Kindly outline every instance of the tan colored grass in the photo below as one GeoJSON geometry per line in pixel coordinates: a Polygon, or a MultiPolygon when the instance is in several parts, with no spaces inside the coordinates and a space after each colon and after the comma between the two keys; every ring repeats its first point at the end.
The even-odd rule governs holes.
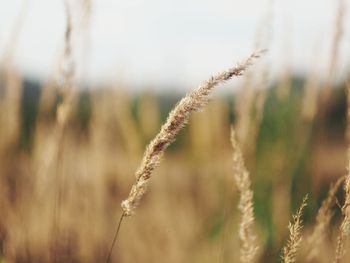
{"type": "Polygon", "coordinates": [[[268,88],[267,87],[268,84],[266,79],[267,75],[264,78],[262,75],[262,81],[260,84],[260,89],[256,91],[254,105],[254,117],[252,121],[249,136],[249,140],[246,141],[246,152],[249,156],[250,158],[254,158],[256,151],[257,143],[260,130],[261,126],[264,116],[264,112],[265,104],[267,97],[268,88]]]}
{"type": "Polygon", "coordinates": [[[349,79],[346,83],[347,102],[347,109],[346,116],[347,120],[346,129],[346,139],[349,146],[350,144],[350,81],[349,79]]]}
{"type": "Polygon", "coordinates": [[[61,101],[57,107],[57,122],[60,127],[65,125],[67,121],[68,116],[71,110],[71,106],[73,98],[73,91],[72,93],[74,74],[74,64],[72,54],[72,20],[71,13],[69,5],[67,1],[65,1],[66,17],[66,25],[64,41],[64,47],[63,62],[61,66],[61,70],[62,84],[60,94],[62,97],[61,101]]]}
{"type": "Polygon", "coordinates": [[[255,88],[253,87],[251,74],[248,74],[245,80],[244,84],[236,97],[235,106],[236,118],[236,122],[235,127],[237,135],[238,140],[242,146],[244,152],[245,150],[249,135],[252,119],[251,117],[252,113],[252,109],[254,105],[255,88]]]}
{"type": "MultiPolygon", "coordinates": [[[[350,202],[350,145],[348,140],[348,161],[347,172],[344,178],[345,182],[344,183],[345,198],[344,203],[341,209],[343,215],[343,219],[340,226],[340,232],[337,238],[337,243],[334,261],[332,262],[336,263],[340,262],[344,256],[346,251],[345,252],[344,244],[350,233],[350,212],[349,208],[350,202]]],[[[348,131],[349,133],[350,119],[350,86],[349,81],[346,83],[347,87],[347,116],[346,139],[349,140],[349,136],[348,131]]]]}
{"type": "Polygon", "coordinates": [[[59,70],[60,80],[58,92],[60,96],[60,100],[57,105],[56,114],[56,122],[51,135],[52,136],[50,148],[48,150],[49,155],[42,162],[47,164],[43,167],[48,170],[42,170],[39,172],[47,174],[54,173],[53,182],[55,186],[53,193],[53,207],[52,234],[51,232],[52,240],[50,251],[51,260],[55,262],[64,260],[64,257],[60,251],[60,246],[66,246],[68,241],[62,238],[64,230],[63,224],[64,214],[66,212],[63,208],[64,198],[66,197],[67,183],[66,176],[63,171],[64,163],[64,144],[67,132],[68,122],[71,115],[74,96],[73,90],[74,84],[75,69],[74,60],[72,54],[72,21],[71,8],[68,0],[65,0],[66,24],[64,39],[64,45],[61,68],[59,70]]]}
{"type": "MultiPolygon", "coordinates": [[[[265,61],[264,63],[259,63],[259,70],[253,73],[249,72],[247,74],[244,82],[235,99],[235,106],[236,118],[235,129],[237,134],[237,138],[241,146],[243,153],[250,155],[254,152],[256,143],[256,137],[259,131],[262,118],[263,118],[263,109],[265,104],[267,85],[268,87],[269,67],[265,61]],[[254,113],[256,113],[253,118],[254,113]]],[[[274,7],[274,0],[268,0],[267,7],[258,24],[254,39],[254,48],[258,49],[262,47],[267,48],[270,46],[272,37],[272,31],[271,27],[274,17],[273,9],[274,7]]]]}
{"type": "Polygon", "coordinates": [[[242,152],[239,145],[233,128],[231,128],[231,143],[233,150],[233,164],[234,178],[236,182],[236,185],[240,194],[240,198],[238,207],[241,213],[241,219],[239,232],[240,242],[241,242],[240,249],[240,261],[243,263],[249,263],[254,261],[258,248],[256,240],[256,235],[254,229],[255,221],[254,217],[253,202],[253,192],[251,189],[251,182],[248,171],[244,163],[242,152]]]}
{"type": "Polygon", "coordinates": [[[132,102],[127,93],[120,88],[116,90],[115,105],[112,106],[116,109],[115,119],[119,128],[120,132],[121,139],[123,142],[125,149],[130,160],[137,160],[141,156],[142,152],[142,144],[141,137],[138,131],[136,122],[133,118],[131,112],[131,106],[132,102]]]}
{"type": "Polygon", "coordinates": [[[285,263],[292,263],[296,261],[296,255],[301,244],[302,238],[302,232],[301,234],[302,228],[302,215],[303,211],[307,204],[307,202],[308,196],[305,196],[300,207],[296,213],[292,217],[292,221],[290,222],[288,227],[289,231],[289,239],[286,245],[284,246],[282,254],[282,261],[285,263]]]}
{"type": "Polygon", "coordinates": [[[312,74],[309,75],[311,76],[307,79],[304,90],[304,94],[302,102],[302,110],[301,114],[303,118],[304,119],[309,122],[311,122],[314,120],[317,110],[317,101],[318,89],[317,91],[318,85],[318,79],[312,74]]]}
{"type": "Polygon", "coordinates": [[[340,226],[340,232],[337,238],[337,243],[334,261],[332,262],[337,263],[339,263],[344,256],[346,251],[345,248],[345,243],[350,233],[350,206],[349,208],[350,202],[350,147],[348,150],[348,163],[347,172],[344,179],[345,179],[344,192],[345,190],[345,198],[344,203],[341,209],[343,215],[343,219],[340,226]]]}
{"type": "Polygon", "coordinates": [[[312,123],[316,115],[317,111],[317,105],[319,90],[320,81],[317,75],[317,67],[319,62],[318,58],[319,54],[318,41],[315,45],[313,57],[312,62],[310,66],[310,72],[307,77],[304,85],[302,101],[301,110],[301,115],[303,119],[307,122],[312,123]]]}
{"type": "Polygon", "coordinates": [[[156,98],[155,94],[148,92],[141,96],[140,101],[138,107],[138,114],[140,125],[144,138],[148,140],[152,138],[157,132],[159,128],[160,116],[159,112],[160,112],[157,98],[156,98]]]}
{"type": "MultiPolygon", "coordinates": [[[[277,85],[276,92],[277,97],[281,100],[286,99],[290,94],[292,87],[292,76],[293,74],[290,61],[291,61],[292,47],[291,43],[293,42],[293,37],[291,34],[287,33],[284,37],[284,41],[282,57],[281,61],[283,61],[281,75],[279,81],[277,85]]],[[[286,24],[285,32],[289,32],[291,31],[291,27],[289,23],[286,24]]]]}
{"type": "Polygon", "coordinates": [[[328,69],[324,88],[325,90],[323,95],[323,97],[324,95],[326,100],[330,94],[330,91],[329,91],[332,86],[337,69],[339,57],[340,44],[344,34],[345,12],[346,1],[344,0],[338,0],[338,5],[336,13],[334,28],[334,33],[331,46],[330,61],[328,65],[328,69]]]}
{"type": "Polygon", "coordinates": [[[136,173],[136,181],[131,190],[127,199],[123,201],[121,205],[124,213],[124,215],[131,215],[145,192],[148,184],[153,172],[158,165],[163,155],[166,148],[174,141],[177,134],[187,123],[191,113],[201,110],[208,103],[212,91],[217,85],[230,79],[234,76],[240,76],[253,62],[257,58],[261,56],[261,51],[258,51],[251,54],[247,59],[226,71],[221,72],[211,77],[196,89],[188,93],[176,106],[170,113],[167,120],[156,137],[151,142],[147,147],[142,161],[140,166],[136,173]]]}
{"type": "Polygon", "coordinates": [[[332,206],[335,202],[335,196],[338,190],[344,179],[345,178],[340,178],[333,184],[332,184],[328,192],[327,198],[323,201],[321,206],[317,213],[316,220],[316,224],[311,234],[308,238],[307,241],[309,249],[307,257],[307,261],[309,262],[315,259],[320,252],[321,245],[325,238],[326,231],[329,226],[333,213],[331,210],[332,206]]]}
{"type": "Polygon", "coordinates": [[[338,263],[341,262],[341,261],[344,256],[346,251],[345,248],[345,243],[350,231],[350,213],[349,209],[350,201],[350,175],[349,168],[350,166],[348,166],[348,171],[345,177],[345,184],[344,188],[345,192],[345,199],[344,204],[342,207],[343,219],[340,226],[340,232],[337,238],[336,252],[335,253],[334,263],[338,263]]]}
{"type": "MultiPolygon", "coordinates": [[[[50,135],[50,145],[46,148],[47,153],[42,161],[42,167],[40,170],[39,174],[48,174],[50,169],[58,168],[61,164],[60,161],[62,153],[62,146],[64,135],[68,120],[72,111],[74,78],[74,66],[72,52],[72,22],[70,6],[69,7],[68,1],[64,1],[66,14],[66,25],[64,39],[64,47],[61,62],[59,66],[58,73],[60,82],[54,85],[60,87],[57,91],[61,98],[57,105],[56,112],[56,118],[55,123],[50,135]],[[53,167],[55,161],[58,167],[53,167]]],[[[46,95],[41,99],[47,99],[46,95]]]]}
{"type": "Polygon", "coordinates": [[[21,4],[20,10],[10,31],[10,36],[8,41],[5,46],[4,52],[0,54],[0,71],[3,71],[3,80],[0,76],[2,82],[0,85],[4,87],[4,93],[0,98],[0,147],[4,148],[6,152],[8,147],[17,142],[19,136],[20,126],[20,110],[22,87],[21,77],[16,65],[15,57],[19,43],[21,33],[30,5],[30,1],[23,1],[21,4]]]}

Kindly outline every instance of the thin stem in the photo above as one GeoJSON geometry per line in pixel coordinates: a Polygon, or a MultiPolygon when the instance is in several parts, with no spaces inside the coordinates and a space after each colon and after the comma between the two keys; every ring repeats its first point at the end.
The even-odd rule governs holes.
{"type": "Polygon", "coordinates": [[[120,218],[117,229],[114,236],[111,247],[110,248],[106,261],[106,263],[109,263],[110,261],[110,260],[114,246],[115,246],[119,232],[121,225],[122,222],[124,217],[125,217],[125,213],[123,213],[120,218]]]}

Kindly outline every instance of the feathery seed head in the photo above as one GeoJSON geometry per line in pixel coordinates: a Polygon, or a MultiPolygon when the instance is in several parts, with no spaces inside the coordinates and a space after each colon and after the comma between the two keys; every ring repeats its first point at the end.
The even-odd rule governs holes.
{"type": "Polygon", "coordinates": [[[136,181],[131,190],[127,199],[123,201],[121,205],[125,215],[131,215],[142,197],[146,191],[148,183],[151,177],[153,172],[158,165],[163,155],[166,148],[174,141],[176,136],[188,121],[190,114],[201,109],[207,105],[212,91],[217,85],[226,81],[235,76],[240,76],[253,62],[256,59],[265,51],[262,50],[254,52],[244,61],[227,70],[210,77],[207,81],[203,82],[198,88],[190,92],[182,99],[180,101],[170,113],[164,125],[162,126],[160,131],[147,147],[142,161],[140,166],[136,172],[136,181]]]}

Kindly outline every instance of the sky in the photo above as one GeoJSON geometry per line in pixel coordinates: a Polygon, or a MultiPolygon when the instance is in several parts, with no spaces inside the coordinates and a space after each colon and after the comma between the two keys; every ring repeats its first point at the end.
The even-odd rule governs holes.
{"type": "MultiPolygon", "coordinates": [[[[338,0],[171,0],[92,0],[91,13],[88,25],[84,27],[80,5],[81,0],[69,0],[71,4],[73,18],[74,52],[77,71],[77,80],[87,83],[119,82],[131,87],[159,87],[172,86],[186,89],[190,86],[196,85],[210,75],[231,66],[248,55],[257,48],[256,39],[259,31],[261,38],[259,48],[269,48],[265,60],[271,68],[271,76],[277,76],[288,68],[300,74],[310,71],[311,68],[321,75],[326,72],[333,35],[338,0]]],[[[55,70],[62,53],[65,24],[65,8],[62,0],[0,0],[0,60],[6,52],[12,49],[14,64],[23,74],[41,79],[51,76],[55,70]]],[[[341,43],[339,67],[344,70],[349,63],[350,55],[350,13],[346,19],[343,39],[341,43]]],[[[350,11],[350,0],[345,1],[350,11]]]]}

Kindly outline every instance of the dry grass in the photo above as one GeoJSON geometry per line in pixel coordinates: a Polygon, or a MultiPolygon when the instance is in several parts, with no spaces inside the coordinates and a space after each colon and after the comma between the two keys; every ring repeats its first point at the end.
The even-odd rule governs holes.
{"type": "Polygon", "coordinates": [[[311,234],[307,240],[309,250],[308,253],[307,260],[310,261],[314,260],[320,253],[320,248],[322,247],[322,243],[325,242],[325,238],[326,232],[329,228],[329,225],[333,215],[332,207],[336,201],[335,196],[340,186],[343,182],[345,178],[340,178],[329,188],[328,194],[326,198],[323,202],[317,213],[316,220],[316,224],[311,234]]]}
{"type": "Polygon", "coordinates": [[[254,226],[255,222],[254,221],[253,198],[253,192],[251,189],[251,181],[249,177],[249,173],[246,168],[244,162],[241,150],[236,139],[234,130],[235,129],[231,128],[231,143],[233,150],[233,169],[235,181],[240,194],[240,198],[238,207],[241,213],[241,219],[239,232],[240,242],[241,240],[240,258],[241,262],[245,263],[254,262],[254,261],[258,248],[256,241],[257,238],[255,233],[254,226]]]}
{"type": "MultiPolygon", "coordinates": [[[[309,74],[298,99],[292,85],[291,73],[288,69],[273,91],[268,89],[270,65],[264,63],[251,74],[244,74],[246,78],[242,89],[233,102],[225,97],[216,98],[209,104],[214,88],[236,76],[242,75],[261,53],[257,52],[232,68],[211,77],[196,89],[184,96],[174,108],[157,134],[163,114],[167,111],[156,95],[143,94],[135,100],[127,91],[127,87],[114,86],[103,89],[90,91],[83,100],[74,84],[86,61],[77,61],[74,51],[85,46],[84,60],[89,59],[89,31],[93,7],[92,0],[81,0],[70,6],[66,1],[66,23],[63,52],[53,78],[47,82],[41,90],[37,119],[33,120],[31,146],[23,149],[20,142],[26,114],[22,99],[27,89],[12,60],[16,49],[9,46],[0,74],[0,209],[0,262],[27,263],[63,262],[72,263],[102,263],[109,251],[113,227],[119,211],[115,205],[130,190],[129,195],[122,203],[123,217],[131,215],[138,209],[138,214],[123,225],[120,239],[109,259],[112,262],[205,262],[271,262],[284,242],[289,205],[301,193],[310,191],[315,200],[311,200],[306,214],[313,216],[317,212],[315,224],[303,226],[302,215],[306,205],[306,197],[289,224],[289,237],[282,251],[283,263],[296,262],[297,254],[301,262],[328,262],[335,257],[334,262],[349,261],[347,242],[350,223],[350,163],[346,175],[330,187],[326,198],[318,210],[315,204],[331,178],[339,178],[345,144],[340,131],[328,124],[327,129],[337,135],[335,140],[320,136],[318,123],[324,124],[328,113],[333,119],[335,112],[329,113],[333,102],[324,107],[318,96],[318,86],[331,87],[338,70],[339,48],[344,28],[343,0],[339,4],[327,81],[323,86],[316,74],[309,74]],[[345,196],[341,218],[333,211],[337,190],[344,181],[345,196]],[[326,149],[322,153],[323,161],[316,161],[317,172],[311,167],[317,146],[332,145],[332,151],[326,149]],[[157,168],[162,176],[152,182],[153,191],[143,196],[157,168]],[[334,165],[325,178],[318,174],[327,164],[334,165]],[[298,254],[303,237],[307,241],[305,254],[298,254]],[[166,159],[162,160],[164,153],[176,138],[179,142],[168,151],[166,159]],[[148,141],[156,135],[150,143],[142,156],[143,143],[148,141]],[[235,131],[231,130],[231,145],[229,141],[230,126],[235,123],[235,131]],[[339,231],[337,240],[329,238],[336,233],[335,229],[339,231]],[[189,130],[179,134],[188,122],[189,130]],[[137,207],[142,198],[148,199],[141,206],[137,207]],[[80,35],[83,46],[76,46],[80,35]],[[317,106],[324,113],[316,116],[317,106]],[[130,175],[136,171],[136,183],[130,175]],[[82,20],[77,19],[76,14],[82,15],[82,20]],[[341,220],[338,230],[335,223],[341,220]],[[74,6],[82,10],[70,10],[74,6]],[[238,198],[238,214],[235,207],[238,198]],[[293,140],[295,133],[300,139],[293,140]]],[[[273,0],[257,34],[255,47],[270,47],[273,0]]],[[[347,140],[350,141],[350,84],[347,82],[347,140]]],[[[20,31],[15,25],[11,45],[15,46],[20,31]]]]}
{"type": "MultiPolygon", "coordinates": [[[[344,256],[346,251],[345,244],[346,240],[350,233],[350,212],[349,208],[350,202],[350,145],[348,140],[348,162],[347,171],[344,177],[344,190],[345,194],[344,203],[341,209],[343,217],[339,230],[340,232],[338,235],[336,248],[335,257],[333,262],[337,263],[341,262],[341,261],[344,256]]],[[[349,130],[350,120],[349,118],[350,114],[350,102],[349,83],[347,83],[347,115],[346,113],[347,121],[346,134],[346,139],[349,140],[348,134],[349,130]]]]}
{"type": "Polygon", "coordinates": [[[346,240],[349,235],[350,225],[350,216],[349,212],[350,194],[350,183],[349,174],[347,174],[345,178],[345,184],[344,188],[345,192],[345,199],[344,204],[342,207],[343,219],[340,226],[340,232],[337,239],[337,243],[336,247],[335,258],[333,262],[337,262],[335,263],[341,262],[342,259],[345,255],[346,250],[345,248],[345,244],[346,240]]]}
{"type": "Polygon", "coordinates": [[[334,25],[334,34],[332,40],[331,50],[330,57],[330,62],[328,65],[328,69],[326,79],[323,88],[322,99],[328,100],[330,95],[330,90],[335,79],[337,71],[338,71],[339,53],[341,42],[344,35],[345,19],[346,0],[338,0],[338,6],[336,12],[335,20],[334,25]]]}
{"type": "Polygon", "coordinates": [[[289,232],[289,238],[287,242],[287,243],[283,249],[282,255],[282,259],[284,263],[292,263],[296,261],[296,256],[301,244],[302,240],[302,229],[303,227],[302,222],[303,224],[302,217],[303,211],[307,204],[308,195],[303,200],[301,205],[297,212],[292,216],[292,220],[289,224],[288,226],[289,232]]]}
{"type": "Polygon", "coordinates": [[[219,84],[229,80],[234,76],[240,76],[252,64],[254,59],[260,57],[262,50],[251,54],[247,59],[228,70],[212,76],[195,90],[187,94],[170,113],[166,122],[162,127],[159,133],[147,147],[141,164],[136,173],[137,180],[132,187],[128,198],[122,202],[122,208],[126,217],[132,214],[140,200],[146,191],[147,186],[154,170],[158,166],[166,148],[174,141],[177,134],[186,124],[191,113],[198,111],[207,105],[212,91],[219,84]]]}
{"type": "Polygon", "coordinates": [[[340,232],[337,238],[337,243],[336,247],[335,258],[333,262],[337,263],[341,262],[341,261],[344,256],[346,251],[345,244],[346,241],[350,233],[350,212],[349,208],[350,200],[350,149],[348,153],[349,157],[349,162],[346,175],[345,174],[344,182],[344,186],[345,198],[343,206],[342,205],[341,209],[343,216],[343,217],[339,230],[341,231],[340,232]]]}

